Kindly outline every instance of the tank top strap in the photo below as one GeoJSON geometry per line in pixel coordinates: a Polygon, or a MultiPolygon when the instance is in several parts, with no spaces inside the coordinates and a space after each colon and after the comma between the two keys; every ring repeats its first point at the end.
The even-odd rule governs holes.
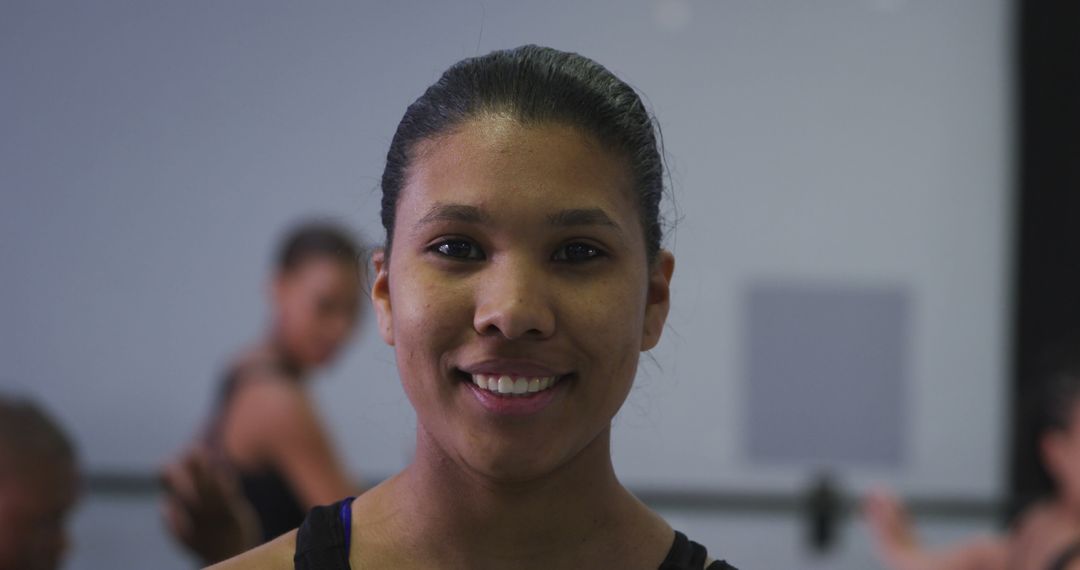
{"type": "Polygon", "coordinates": [[[294,559],[294,569],[299,570],[350,570],[349,559],[352,497],[331,505],[315,507],[309,513],[297,532],[294,559]]]}
{"type": "Polygon", "coordinates": [[[688,539],[686,535],[679,531],[675,531],[675,537],[667,556],[658,570],[686,570],[692,568],[703,568],[706,557],[706,551],[702,546],[688,539]]]}
{"type": "Polygon", "coordinates": [[[658,570],[736,570],[724,561],[715,561],[705,566],[708,556],[706,548],[700,544],[691,540],[683,532],[675,531],[675,538],[666,558],[658,570]]]}

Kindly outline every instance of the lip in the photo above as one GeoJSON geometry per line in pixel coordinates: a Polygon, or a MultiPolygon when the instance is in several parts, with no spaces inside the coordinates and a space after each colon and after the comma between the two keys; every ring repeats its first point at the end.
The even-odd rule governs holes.
{"type": "Polygon", "coordinates": [[[486,411],[494,415],[503,416],[524,416],[536,414],[549,407],[563,391],[567,382],[565,378],[554,386],[545,390],[525,395],[515,396],[499,395],[480,388],[470,381],[461,382],[463,388],[471,393],[477,403],[486,411]]]}
{"type": "Polygon", "coordinates": [[[561,371],[547,365],[530,360],[520,359],[492,358],[457,368],[467,374],[503,375],[515,377],[555,377],[567,375],[568,371],[561,371]]]}

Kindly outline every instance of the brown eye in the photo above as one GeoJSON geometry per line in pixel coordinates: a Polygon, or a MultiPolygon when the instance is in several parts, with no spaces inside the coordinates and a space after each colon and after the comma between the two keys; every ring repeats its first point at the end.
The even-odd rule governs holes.
{"type": "Polygon", "coordinates": [[[585,243],[575,242],[566,245],[562,247],[553,254],[552,260],[572,263],[588,261],[604,255],[604,252],[598,248],[585,243]]]}
{"type": "Polygon", "coordinates": [[[466,240],[455,239],[453,240],[447,240],[437,243],[433,248],[438,254],[451,258],[465,260],[481,260],[485,258],[483,252],[474,244],[466,240]]]}

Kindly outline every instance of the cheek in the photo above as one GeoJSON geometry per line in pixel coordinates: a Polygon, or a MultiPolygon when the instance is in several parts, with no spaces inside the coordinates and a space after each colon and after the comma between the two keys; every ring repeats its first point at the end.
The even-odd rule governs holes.
{"type": "Polygon", "coordinates": [[[292,296],[285,299],[280,307],[281,317],[285,325],[292,331],[302,332],[299,329],[305,329],[309,325],[310,317],[309,312],[304,301],[296,296],[292,296]]]}
{"type": "Polygon", "coordinates": [[[394,330],[404,333],[397,340],[406,344],[435,342],[453,332],[471,326],[471,302],[464,288],[441,284],[433,284],[429,281],[416,279],[408,281],[398,287],[392,289],[394,330]]]}
{"type": "Polygon", "coordinates": [[[465,340],[472,331],[472,301],[468,288],[447,283],[445,279],[412,278],[396,280],[392,277],[390,293],[393,307],[392,324],[399,371],[406,387],[419,383],[440,372],[440,367],[447,352],[465,340]]]}
{"type": "Polygon", "coordinates": [[[633,278],[605,280],[586,290],[579,289],[567,293],[560,312],[567,329],[573,330],[580,340],[609,347],[610,352],[635,354],[640,343],[644,316],[644,290],[627,285],[637,282],[633,278]]]}
{"type": "Polygon", "coordinates": [[[579,349],[587,353],[591,370],[585,371],[592,377],[602,381],[596,383],[606,400],[617,406],[629,391],[637,368],[642,336],[645,297],[644,288],[636,288],[627,285],[635,282],[633,278],[609,281],[587,290],[589,294],[567,295],[566,299],[578,299],[574,302],[563,301],[560,310],[563,329],[579,349]]]}

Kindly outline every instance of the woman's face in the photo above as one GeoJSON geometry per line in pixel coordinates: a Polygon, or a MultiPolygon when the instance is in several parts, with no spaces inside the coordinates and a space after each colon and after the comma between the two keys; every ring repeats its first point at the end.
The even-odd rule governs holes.
{"type": "Polygon", "coordinates": [[[375,257],[377,274],[372,293],[382,335],[395,348],[400,373],[424,436],[449,458],[491,478],[528,481],[564,465],[604,433],[629,392],[641,352],[657,344],[668,309],[668,287],[674,260],[665,250],[649,265],[631,179],[624,162],[573,127],[554,125],[524,126],[506,117],[483,117],[471,121],[437,139],[419,144],[397,207],[391,260],[375,257]]]}
{"type": "Polygon", "coordinates": [[[337,354],[353,332],[358,317],[359,279],[356,266],[328,256],[314,256],[300,262],[298,266],[280,273],[274,281],[273,292],[279,337],[293,358],[306,368],[326,364],[337,354]]]}

